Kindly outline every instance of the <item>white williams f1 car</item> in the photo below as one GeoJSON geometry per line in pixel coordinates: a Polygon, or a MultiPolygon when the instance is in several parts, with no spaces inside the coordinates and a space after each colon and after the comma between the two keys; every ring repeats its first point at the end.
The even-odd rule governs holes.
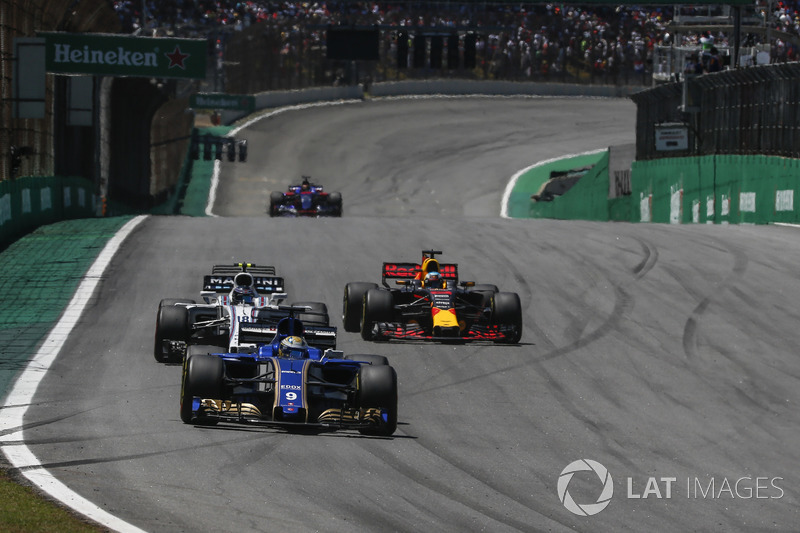
{"type": "MultiPolygon", "coordinates": [[[[275,268],[271,266],[260,267],[250,263],[240,263],[233,265],[218,265],[213,268],[211,275],[205,276],[201,295],[204,303],[198,303],[191,299],[170,298],[161,300],[158,307],[154,343],[154,357],[160,363],[181,363],[189,345],[201,345],[214,348],[227,353],[251,353],[256,351],[260,345],[270,343],[276,334],[278,322],[287,316],[287,311],[280,305],[286,297],[283,278],[275,275],[275,268]]],[[[306,338],[309,344],[323,349],[336,347],[336,327],[330,327],[327,306],[321,302],[294,302],[294,306],[306,309],[298,316],[306,325],[306,338]]]]}

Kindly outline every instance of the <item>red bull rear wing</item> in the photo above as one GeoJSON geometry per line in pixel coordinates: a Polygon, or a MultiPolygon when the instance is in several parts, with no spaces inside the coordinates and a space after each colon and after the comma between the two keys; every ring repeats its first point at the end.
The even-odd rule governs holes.
{"type": "MultiPolygon", "coordinates": [[[[383,284],[386,285],[386,280],[393,279],[417,279],[422,271],[421,265],[409,262],[383,262],[382,275],[383,284]]],[[[449,280],[458,281],[458,269],[457,264],[439,264],[439,271],[442,278],[449,280]]]]}

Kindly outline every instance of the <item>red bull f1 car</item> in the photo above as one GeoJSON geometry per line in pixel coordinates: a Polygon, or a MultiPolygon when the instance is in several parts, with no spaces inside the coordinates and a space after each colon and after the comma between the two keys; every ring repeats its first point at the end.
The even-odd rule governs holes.
{"type": "Polygon", "coordinates": [[[397,375],[385,357],[373,354],[344,356],[343,352],[331,349],[322,350],[308,345],[305,340],[305,326],[295,315],[306,313],[303,307],[281,306],[281,311],[289,314],[279,322],[278,331],[272,340],[250,353],[229,353],[210,346],[194,345],[189,347],[184,363],[180,399],[180,417],[186,424],[211,425],[219,423],[256,424],[283,428],[290,431],[312,428],[319,430],[353,429],[367,435],[390,436],[395,432],[397,425],[397,375]]]}
{"type": "MultiPolygon", "coordinates": [[[[224,352],[251,352],[257,350],[259,345],[270,342],[276,334],[278,322],[288,314],[279,306],[287,296],[284,290],[284,278],[275,275],[275,268],[271,266],[259,266],[248,263],[238,263],[234,265],[215,265],[211,274],[204,277],[202,296],[203,304],[191,299],[163,299],[159,304],[155,329],[154,354],[156,361],[166,363],[181,363],[189,345],[211,345],[224,352]]],[[[306,323],[305,333],[309,344],[323,348],[336,348],[336,327],[330,327],[327,306],[321,302],[295,302],[294,306],[301,306],[305,311],[298,317],[306,323]]]]}
{"type": "Polygon", "coordinates": [[[301,185],[290,185],[286,192],[272,191],[270,197],[269,216],[274,217],[341,217],[342,213],[342,197],[340,193],[336,192],[329,193],[323,190],[323,185],[310,183],[308,176],[304,176],[301,185]]]}
{"type": "Polygon", "coordinates": [[[516,293],[500,292],[496,285],[484,284],[478,285],[471,281],[459,281],[457,264],[440,263],[436,257],[442,251],[424,250],[421,263],[383,263],[381,287],[374,283],[354,282],[346,284],[343,301],[343,324],[347,332],[360,332],[363,339],[377,341],[393,339],[417,339],[447,341],[489,341],[514,344],[520,341],[522,333],[522,318],[520,298],[516,293]],[[390,280],[395,282],[395,288],[389,285],[390,280]]]}

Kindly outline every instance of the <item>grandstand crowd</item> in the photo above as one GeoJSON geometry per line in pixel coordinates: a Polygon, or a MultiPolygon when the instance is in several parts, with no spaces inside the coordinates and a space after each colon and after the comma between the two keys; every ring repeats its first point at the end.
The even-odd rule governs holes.
{"type": "MultiPolygon", "coordinates": [[[[411,33],[420,29],[474,28],[482,35],[477,44],[481,65],[487,76],[502,79],[532,79],[565,76],[570,65],[580,65],[583,72],[595,76],[614,77],[620,75],[643,74],[651,63],[654,46],[661,45],[700,47],[702,38],[710,39],[716,50],[729,48],[728,36],[723,32],[671,34],[669,26],[675,17],[676,6],[586,5],[456,2],[281,2],[212,0],[123,0],[113,2],[127,32],[194,36],[241,30],[260,24],[279,32],[281,56],[299,59],[307,49],[324,44],[326,25],[378,26],[383,29],[408,28],[411,33]]],[[[800,1],[791,2],[759,0],[747,11],[761,18],[761,24],[794,35],[800,35],[800,1]]],[[[766,36],[747,35],[746,45],[769,44],[773,61],[797,60],[797,51],[792,43],[777,37],[766,43],[766,36]]],[[[394,58],[397,53],[396,31],[383,31],[387,56],[394,58]]],[[[694,9],[708,10],[708,6],[694,9]]]]}

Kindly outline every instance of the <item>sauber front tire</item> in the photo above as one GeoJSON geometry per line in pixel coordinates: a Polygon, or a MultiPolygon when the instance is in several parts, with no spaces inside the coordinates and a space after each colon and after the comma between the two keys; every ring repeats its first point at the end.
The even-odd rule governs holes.
{"type": "Polygon", "coordinates": [[[187,424],[195,422],[193,407],[194,398],[220,399],[222,395],[222,383],[224,371],[222,359],[218,356],[206,354],[194,354],[185,358],[184,364],[180,400],[180,412],[181,420],[187,424]]]}
{"type": "Polygon", "coordinates": [[[355,361],[364,362],[369,363],[374,366],[383,366],[388,365],[388,358],[385,356],[369,354],[351,354],[344,357],[344,359],[355,361]]]}
{"type": "Polygon", "coordinates": [[[397,430],[397,376],[393,367],[386,365],[376,365],[363,365],[359,372],[359,406],[364,409],[373,408],[378,408],[382,410],[382,417],[377,426],[359,429],[360,433],[367,435],[390,436],[397,430]]]}

